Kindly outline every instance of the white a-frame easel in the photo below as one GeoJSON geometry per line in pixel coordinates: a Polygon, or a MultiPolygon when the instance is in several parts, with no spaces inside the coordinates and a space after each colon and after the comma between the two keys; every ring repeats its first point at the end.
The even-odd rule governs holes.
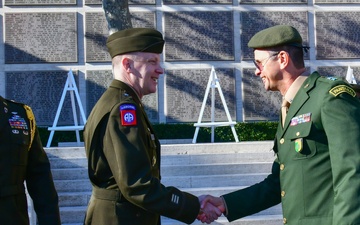
{"type": "Polygon", "coordinates": [[[212,67],[207,86],[202,104],[199,117],[197,123],[193,124],[196,128],[192,142],[192,143],[196,143],[196,141],[200,127],[211,127],[211,142],[214,142],[214,133],[215,127],[222,126],[231,126],[231,129],[236,142],[239,142],[234,126],[237,122],[232,121],[222,90],[214,68],[215,67],[212,67]],[[224,122],[215,122],[215,88],[217,88],[219,92],[220,97],[225,110],[228,121],[224,122]],[[210,89],[211,87],[211,122],[203,123],[201,122],[206,104],[210,89]]]}
{"type": "Polygon", "coordinates": [[[351,84],[357,84],[356,80],[353,74],[353,70],[349,65],[348,68],[346,76],[346,80],[351,84]]]}
{"type": "Polygon", "coordinates": [[[83,129],[86,122],[86,118],[85,115],[79,94],[72,71],[71,69],[68,73],[68,75],[59,104],[54,121],[52,127],[49,127],[48,130],[51,131],[50,134],[46,147],[50,147],[54,134],[55,131],[75,131],[76,133],[77,145],[79,146],[81,145],[80,140],[80,136],[79,131],[83,129]],[[73,114],[74,124],[73,126],[57,126],[58,121],[60,114],[65,98],[67,91],[71,92],[70,93],[72,110],[73,114]],[[81,115],[82,121],[82,125],[79,125],[78,120],[77,112],[75,102],[75,96],[77,101],[81,115]]]}

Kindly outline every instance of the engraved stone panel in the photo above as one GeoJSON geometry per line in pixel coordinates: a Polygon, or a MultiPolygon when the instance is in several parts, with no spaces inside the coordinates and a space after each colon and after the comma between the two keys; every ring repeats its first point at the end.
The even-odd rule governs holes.
{"type": "Polygon", "coordinates": [[[26,5],[63,5],[76,5],[76,0],[5,0],[5,5],[7,6],[11,6],[11,5],[15,6],[26,5]]]}
{"type": "Polygon", "coordinates": [[[158,92],[143,96],[142,101],[144,105],[146,113],[147,113],[149,120],[153,123],[159,123],[159,117],[158,98],[158,92]]]}
{"type": "MultiPolygon", "coordinates": [[[[155,0],[129,0],[128,3],[130,5],[151,5],[155,4],[155,0]]],[[[85,5],[100,5],[102,4],[102,0],[85,0],[85,5]]],[[[116,1],[118,0],[114,0],[112,1],[116,1]]]]}
{"type": "Polygon", "coordinates": [[[92,62],[111,61],[111,58],[107,50],[106,45],[106,40],[108,36],[108,28],[107,23],[104,12],[87,12],[85,15],[86,22],[85,23],[86,29],[85,27],[86,33],[85,32],[86,42],[86,62],[92,62]]]}
{"type": "Polygon", "coordinates": [[[270,91],[266,91],[263,83],[260,77],[254,75],[254,69],[243,69],[242,79],[243,85],[243,102],[245,121],[270,120],[278,121],[282,97],[280,92],[270,91]]]}
{"type": "MultiPolygon", "coordinates": [[[[346,76],[348,68],[347,66],[336,66],[332,67],[328,66],[330,67],[318,67],[317,70],[318,71],[320,75],[330,77],[341,77],[346,78],[346,76]]],[[[360,67],[351,67],[352,70],[353,68],[353,74],[357,84],[360,84],[360,67]]]]}
{"type": "Polygon", "coordinates": [[[44,63],[49,62],[53,63],[58,62],[77,62],[78,58],[77,41],[77,22],[76,13],[5,13],[5,63],[44,63]]]}
{"type": "Polygon", "coordinates": [[[315,12],[316,20],[316,32],[317,48],[317,52],[316,59],[341,59],[360,58],[360,23],[359,12],[315,12]]]}
{"type": "MultiPolygon", "coordinates": [[[[87,110],[88,108],[87,116],[89,115],[92,109],[96,103],[109,86],[113,79],[112,70],[95,70],[93,71],[87,71],[86,87],[87,103],[87,110]]],[[[151,122],[156,123],[159,121],[158,117],[158,113],[157,94],[155,93],[153,94],[147,95],[143,97],[142,101],[149,119],[151,122]]]]}
{"type": "Polygon", "coordinates": [[[196,4],[200,5],[211,4],[232,4],[232,0],[163,0],[163,4],[166,5],[186,4],[196,4]]]}
{"type": "Polygon", "coordinates": [[[240,2],[240,4],[275,4],[302,4],[307,3],[308,0],[239,0],[240,2]]]}
{"type": "Polygon", "coordinates": [[[87,71],[86,80],[86,88],[87,104],[86,102],[87,110],[87,116],[89,115],[92,109],[101,96],[106,90],[109,86],[111,82],[113,79],[112,71],[110,70],[105,70],[103,71],[97,70],[95,71],[87,71]]]}
{"type": "Polygon", "coordinates": [[[233,38],[234,34],[233,27],[233,16],[232,12],[164,12],[165,30],[165,54],[165,61],[180,61],[203,60],[234,60],[234,49],[233,38]]]}
{"type": "MultiPolygon", "coordinates": [[[[29,72],[5,72],[6,86],[6,98],[27,104],[31,107],[35,115],[37,124],[40,126],[50,126],[53,124],[67,78],[68,71],[33,71],[29,72]]],[[[70,94],[67,92],[57,125],[74,125],[70,94]]],[[[78,79],[77,71],[73,71],[74,76],[76,83],[78,79]]]]}
{"type": "MultiPolygon", "coordinates": [[[[165,78],[166,86],[167,117],[166,120],[168,123],[179,122],[197,122],[207,86],[211,70],[212,69],[183,69],[179,70],[167,70],[165,78]]],[[[235,85],[235,77],[233,69],[216,68],[215,70],[230,114],[232,119],[236,121],[236,108],[235,85]]],[[[218,90],[216,87],[215,92],[215,121],[218,122],[228,121],[218,90]]],[[[211,89],[208,97],[207,95],[207,102],[202,119],[202,122],[211,121],[211,89]]]]}
{"type": "MultiPolygon", "coordinates": [[[[86,62],[107,62],[112,60],[107,50],[106,45],[106,40],[108,36],[108,28],[107,23],[104,12],[89,12],[85,14],[86,18],[86,50],[86,62]]],[[[133,27],[140,27],[155,28],[155,13],[151,12],[131,12],[133,27]]]]}
{"type": "MultiPolygon", "coordinates": [[[[303,44],[308,46],[308,21],[307,12],[265,12],[254,11],[250,12],[245,12],[241,13],[241,23],[242,27],[241,38],[242,60],[248,60],[253,59],[253,49],[248,48],[247,44],[253,35],[261,30],[265,29],[272,26],[284,24],[290,25],[296,28],[300,33],[303,39],[303,44]]],[[[308,54],[304,54],[305,59],[308,59],[308,54]]]]}

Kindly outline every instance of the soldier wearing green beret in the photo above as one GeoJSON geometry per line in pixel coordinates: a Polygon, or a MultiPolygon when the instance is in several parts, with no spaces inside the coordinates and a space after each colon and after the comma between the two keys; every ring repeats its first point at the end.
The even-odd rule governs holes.
{"type": "Polygon", "coordinates": [[[9,225],[28,225],[29,221],[27,204],[27,200],[24,183],[25,182],[28,193],[32,199],[38,222],[39,225],[61,225],[58,201],[58,196],[54,184],[47,155],[43,148],[36,125],[33,113],[30,107],[26,105],[5,99],[0,96],[0,154],[1,152],[0,162],[0,224],[9,225]]]}
{"type": "MultiPolygon", "coordinates": [[[[160,224],[160,215],[172,218],[190,224],[196,219],[200,212],[200,205],[198,197],[180,190],[174,187],[165,187],[160,180],[160,143],[146,114],[141,100],[143,96],[156,92],[158,78],[164,71],[160,64],[160,55],[163,49],[164,41],[161,33],[154,29],[140,28],[131,28],[113,33],[108,37],[107,46],[112,59],[114,80],[93,108],[84,130],[84,139],[86,152],[88,159],[88,173],[93,189],[84,224],[101,225],[155,225],[160,224]]],[[[210,206],[202,210],[210,218],[215,219],[222,214],[216,207],[210,206]]]]}
{"type": "Polygon", "coordinates": [[[291,225],[350,225],[360,224],[360,102],[355,92],[347,82],[342,79],[321,77],[317,71],[308,76],[304,64],[302,39],[298,31],[293,27],[285,25],[278,25],[261,31],[255,34],[248,43],[249,47],[254,49],[255,75],[261,79],[267,91],[279,91],[283,97],[283,105],[278,128],[275,137],[273,149],[277,156],[273,164],[271,174],[261,182],[249,187],[218,197],[207,196],[202,204],[211,203],[218,206],[230,221],[253,214],[278,204],[282,203],[283,223],[291,225]]]}

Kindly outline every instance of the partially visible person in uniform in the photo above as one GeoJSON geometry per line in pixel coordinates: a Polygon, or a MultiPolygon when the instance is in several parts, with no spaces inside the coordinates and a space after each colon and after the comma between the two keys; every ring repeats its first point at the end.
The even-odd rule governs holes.
{"type": "Polygon", "coordinates": [[[247,188],[223,195],[220,197],[204,196],[203,206],[209,203],[217,206],[226,216],[231,221],[253,214],[282,202],[283,223],[290,225],[351,225],[360,224],[360,100],[356,97],[356,93],[345,80],[332,77],[324,77],[317,73],[307,74],[304,64],[302,38],[295,28],[285,25],[278,25],[261,31],[254,35],[247,45],[254,50],[254,55],[256,68],[255,75],[260,77],[267,91],[279,91],[288,104],[283,103],[284,113],[281,117],[276,134],[273,149],[277,157],[273,164],[271,174],[263,181],[247,188]]]}
{"type": "Polygon", "coordinates": [[[25,190],[24,181],[26,182],[27,191],[32,199],[38,222],[39,225],[61,225],[58,203],[58,196],[53,181],[49,160],[43,148],[36,125],[34,116],[30,107],[26,105],[5,99],[0,96],[0,188],[0,224],[9,225],[28,225],[29,223],[27,199],[25,190]]]}
{"type": "Polygon", "coordinates": [[[358,99],[359,98],[360,100],[360,85],[358,84],[351,84],[351,86],[355,91],[358,99]]]}
{"type": "Polygon", "coordinates": [[[109,87],[97,102],[89,116],[84,131],[84,138],[85,148],[88,159],[88,174],[93,188],[91,197],[86,214],[84,224],[89,225],[155,225],[160,224],[160,215],[172,218],[190,224],[200,215],[205,215],[212,220],[218,218],[221,214],[220,210],[210,205],[201,212],[198,197],[180,190],[174,187],[165,187],[160,180],[160,143],[145,112],[143,104],[141,100],[143,96],[156,92],[159,77],[164,71],[160,64],[160,55],[163,49],[164,41],[161,33],[154,29],[142,28],[130,28],[113,33],[108,37],[107,46],[112,59],[112,63],[114,79],[109,87]]]}

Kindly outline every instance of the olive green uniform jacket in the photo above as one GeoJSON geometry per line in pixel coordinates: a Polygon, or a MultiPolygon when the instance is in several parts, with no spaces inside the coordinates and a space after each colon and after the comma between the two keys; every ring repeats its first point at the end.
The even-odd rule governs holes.
{"type": "Polygon", "coordinates": [[[160,144],[153,130],[139,98],[132,88],[120,81],[114,79],[109,88],[102,96],[92,110],[84,130],[84,139],[86,152],[88,159],[88,174],[93,187],[92,196],[88,206],[85,224],[102,225],[153,225],[160,224],[160,215],[179,220],[186,223],[192,223],[196,218],[200,208],[199,202],[197,197],[181,191],[174,187],[166,187],[160,183],[160,144]]]}
{"type": "Polygon", "coordinates": [[[39,225],[60,225],[60,217],[58,203],[58,196],[54,186],[48,158],[42,146],[31,109],[25,105],[4,99],[0,95],[0,195],[0,224],[13,225],[28,225],[29,221],[27,207],[27,200],[25,192],[24,181],[26,181],[26,186],[29,194],[32,198],[39,225]]]}
{"type": "Polygon", "coordinates": [[[263,181],[248,188],[224,195],[228,211],[227,218],[231,221],[258,212],[282,202],[284,224],[297,225],[351,225],[360,224],[360,102],[347,84],[340,80],[321,77],[316,71],[307,78],[293,100],[287,115],[284,128],[279,124],[276,135],[274,148],[277,158],[272,165],[272,173],[263,181]]]}

